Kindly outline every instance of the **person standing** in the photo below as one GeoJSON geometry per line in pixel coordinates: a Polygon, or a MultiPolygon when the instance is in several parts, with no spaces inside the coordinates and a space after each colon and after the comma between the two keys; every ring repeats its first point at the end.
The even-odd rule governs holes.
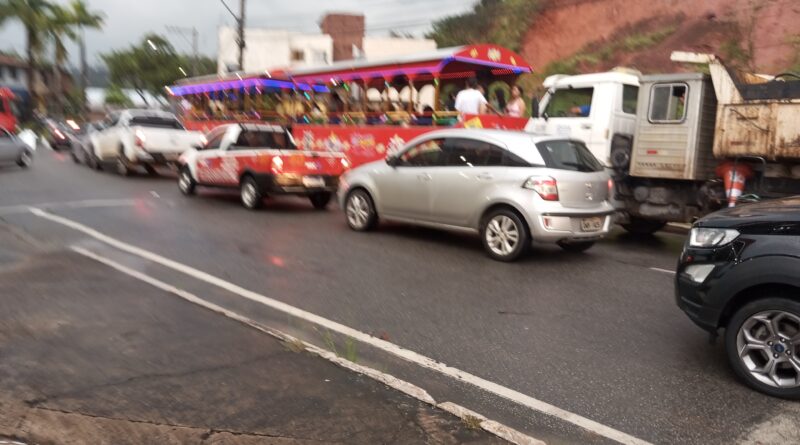
{"type": "Polygon", "coordinates": [[[523,91],[521,87],[514,85],[511,89],[511,98],[507,104],[505,108],[506,114],[511,117],[524,117],[526,110],[526,104],[523,98],[523,91]]]}
{"type": "Polygon", "coordinates": [[[455,108],[462,116],[468,114],[476,115],[485,113],[487,108],[488,103],[483,94],[477,89],[478,85],[477,79],[475,77],[468,79],[466,89],[460,91],[456,97],[455,104],[455,108]]]}

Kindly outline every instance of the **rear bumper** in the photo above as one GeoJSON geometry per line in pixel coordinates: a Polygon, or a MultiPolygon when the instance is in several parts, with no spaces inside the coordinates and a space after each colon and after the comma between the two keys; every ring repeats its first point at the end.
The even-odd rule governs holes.
{"type": "Polygon", "coordinates": [[[527,219],[534,240],[544,242],[573,241],[588,241],[601,239],[609,233],[614,222],[614,208],[607,202],[590,209],[577,209],[552,207],[543,209],[535,207],[528,212],[527,219]]]}
{"type": "Polygon", "coordinates": [[[267,194],[283,194],[306,195],[323,192],[331,193],[335,193],[338,187],[338,177],[329,175],[275,174],[258,174],[254,175],[257,184],[261,192],[267,194]]]}
{"type": "Polygon", "coordinates": [[[177,164],[181,155],[181,152],[156,152],[137,150],[135,159],[132,162],[136,164],[162,165],[177,164]]]}

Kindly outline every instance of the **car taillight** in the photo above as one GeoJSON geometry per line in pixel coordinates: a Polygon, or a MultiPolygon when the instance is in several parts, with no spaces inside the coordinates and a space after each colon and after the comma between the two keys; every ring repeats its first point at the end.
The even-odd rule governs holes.
{"type": "Polygon", "coordinates": [[[523,186],[523,188],[529,189],[535,191],[543,200],[550,201],[559,201],[557,182],[554,178],[546,176],[534,176],[527,179],[523,186]]]}
{"type": "Polygon", "coordinates": [[[62,140],[65,139],[65,136],[60,130],[56,129],[54,131],[55,135],[57,138],[62,140]]]}
{"type": "Polygon", "coordinates": [[[272,172],[275,173],[279,173],[282,171],[284,162],[282,158],[281,158],[277,156],[272,158],[271,167],[272,172]]]}
{"type": "Polygon", "coordinates": [[[609,197],[613,196],[614,184],[614,183],[613,179],[609,178],[608,183],[608,191],[609,197]]]}
{"type": "Polygon", "coordinates": [[[144,133],[140,130],[136,130],[135,133],[135,137],[134,144],[139,147],[144,147],[146,141],[146,137],[144,133]]]}

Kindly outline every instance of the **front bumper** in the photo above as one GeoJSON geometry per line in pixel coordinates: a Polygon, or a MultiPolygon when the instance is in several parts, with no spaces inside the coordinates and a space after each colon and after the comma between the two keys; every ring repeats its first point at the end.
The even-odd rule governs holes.
{"type": "Polygon", "coordinates": [[[141,150],[137,150],[135,158],[133,161],[134,164],[166,165],[174,164],[178,164],[181,153],[175,152],[153,152],[141,150]]]}
{"type": "Polygon", "coordinates": [[[725,278],[736,265],[736,253],[733,247],[729,245],[718,249],[711,249],[685,248],[678,263],[675,280],[675,300],[678,307],[697,325],[710,332],[714,332],[719,328],[724,306],[730,296],[725,294],[725,278]],[[705,267],[712,268],[699,275],[690,268],[702,268],[705,267]]]}

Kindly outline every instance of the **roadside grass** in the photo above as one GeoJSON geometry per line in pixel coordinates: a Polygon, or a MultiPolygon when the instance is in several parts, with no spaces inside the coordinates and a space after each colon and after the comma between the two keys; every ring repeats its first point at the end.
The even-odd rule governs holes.
{"type": "Polygon", "coordinates": [[[337,340],[333,333],[328,330],[322,332],[316,328],[314,329],[321,337],[326,348],[331,351],[339,357],[354,363],[358,363],[358,350],[356,341],[354,339],[347,337],[342,341],[341,347],[337,347],[337,340]]]}
{"type": "Polygon", "coordinates": [[[466,415],[461,419],[464,426],[471,430],[477,430],[481,429],[481,425],[482,421],[481,419],[474,416],[469,415],[466,415]]]}

